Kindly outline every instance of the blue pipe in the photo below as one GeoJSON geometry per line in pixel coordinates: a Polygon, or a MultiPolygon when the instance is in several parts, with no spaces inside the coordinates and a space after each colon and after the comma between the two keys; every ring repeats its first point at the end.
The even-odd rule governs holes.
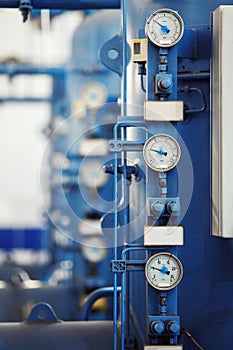
{"type": "Polygon", "coordinates": [[[127,116],[127,63],[128,65],[127,58],[127,9],[126,0],[123,0],[123,12],[122,17],[123,37],[123,73],[122,98],[122,103],[123,101],[122,110],[122,114],[123,116],[127,116]]]}
{"type": "MultiPolygon", "coordinates": [[[[120,0],[65,0],[67,1],[61,0],[31,0],[30,5],[35,9],[59,9],[74,10],[97,9],[116,9],[120,8],[120,0]]],[[[0,8],[20,8],[20,1],[14,0],[0,0],[0,8]]]]}
{"type": "MultiPolygon", "coordinates": [[[[118,204],[118,198],[117,191],[118,181],[117,183],[118,177],[117,169],[118,163],[118,156],[116,152],[115,151],[114,158],[114,260],[116,261],[118,258],[118,214],[117,210],[118,204]]],[[[117,318],[118,314],[117,301],[117,290],[118,284],[117,273],[115,270],[114,275],[114,279],[113,283],[114,287],[113,300],[113,322],[114,344],[114,350],[117,350],[118,345],[117,344],[117,318]]],[[[114,140],[117,140],[117,135],[118,129],[116,125],[114,127],[114,140]]]]}
{"type": "MultiPolygon", "coordinates": [[[[42,67],[26,64],[20,64],[8,63],[6,64],[1,64],[0,67],[0,75],[8,75],[14,77],[12,76],[19,75],[42,75],[61,76],[67,74],[72,74],[79,73],[85,75],[89,75],[94,73],[97,74],[106,74],[108,70],[102,70],[102,69],[91,71],[93,70],[86,70],[83,68],[73,67],[69,68],[59,67],[42,67]]],[[[112,95],[111,95],[107,98],[109,98],[109,102],[114,102],[116,101],[116,97],[112,95]]]]}
{"type": "Polygon", "coordinates": [[[18,97],[20,98],[14,97],[7,97],[5,98],[0,98],[0,103],[51,103],[52,101],[52,99],[51,98],[35,97],[18,97]]]}
{"type": "MultiPolygon", "coordinates": [[[[118,177],[117,169],[118,163],[118,155],[115,151],[114,158],[114,260],[118,260],[118,211],[117,213],[118,207],[118,196],[117,189],[118,181],[117,183],[118,177]]],[[[117,350],[118,346],[117,341],[117,313],[118,315],[117,308],[117,292],[116,290],[118,286],[117,277],[117,272],[114,272],[114,284],[113,307],[113,318],[114,330],[113,328],[114,334],[114,350],[117,350]]],[[[122,275],[121,292],[122,290],[121,311],[121,347],[123,350],[124,344],[124,329],[125,309],[124,305],[125,287],[125,276],[124,272],[122,275]]],[[[118,140],[118,132],[119,128],[124,128],[125,132],[127,127],[137,127],[141,126],[145,127],[144,122],[134,122],[130,123],[122,122],[118,122],[114,127],[114,140],[118,140]]]]}
{"type": "Polygon", "coordinates": [[[15,64],[7,63],[9,64],[4,64],[0,65],[0,74],[3,75],[7,75],[11,76],[18,75],[47,75],[56,76],[63,75],[68,72],[68,70],[64,68],[60,67],[53,67],[49,68],[45,67],[39,67],[31,65],[23,64],[15,64]]]}
{"type": "MultiPolygon", "coordinates": [[[[104,287],[93,291],[93,292],[89,294],[85,300],[81,310],[81,320],[86,321],[89,319],[89,315],[92,307],[95,301],[101,298],[111,296],[113,295],[114,289],[113,287],[104,287]]],[[[121,292],[121,288],[119,287],[117,287],[117,293],[119,293],[121,292]]]]}

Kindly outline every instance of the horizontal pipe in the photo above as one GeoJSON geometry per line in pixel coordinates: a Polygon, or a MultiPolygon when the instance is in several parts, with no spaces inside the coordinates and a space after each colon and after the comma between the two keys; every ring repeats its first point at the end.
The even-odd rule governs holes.
{"type": "Polygon", "coordinates": [[[113,337],[113,323],[110,321],[99,321],[77,322],[28,322],[16,323],[12,322],[4,323],[0,322],[0,336],[1,342],[0,349],[9,350],[15,349],[20,350],[41,350],[43,349],[48,350],[61,349],[72,350],[76,349],[81,350],[94,350],[99,349],[104,350],[108,350],[112,349],[113,337]]]}
{"type": "Polygon", "coordinates": [[[58,75],[58,76],[66,74],[68,70],[62,67],[41,67],[30,65],[26,65],[14,64],[8,63],[10,64],[1,64],[0,67],[0,75],[7,75],[11,76],[20,75],[49,75],[54,76],[58,75]]]}
{"type": "Polygon", "coordinates": [[[5,98],[0,98],[0,104],[3,103],[51,103],[52,101],[52,99],[51,98],[35,97],[7,97],[5,98]]]}
{"type": "MultiPolygon", "coordinates": [[[[74,10],[97,9],[116,9],[120,8],[120,0],[65,0],[67,1],[61,0],[31,0],[30,5],[35,9],[59,9],[74,10]]],[[[20,1],[14,0],[0,0],[0,7],[3,8],[19,8],[20,6],[20,1]]]]}
{"type": "Polygon", "coordinates": [[[210,79],[210,73],[208,72],[202,72],[198,73],[178,73],[177,78],[181,80],[199,80],[210,79]]]}
{"type": "Polygon", "coordinates": [[[91,70],[89,66],[88,69],[75,67],[66,67],[68,68],[60,67],[44,67],[36,66],[28,64],[20,64],[9,63],[5,64],[0,64],[0,75],[7,75],[13,77],[17,75],[42,75],[59,76],[63,76],[66,74],[81,74],[85,75],[96,74],[106,74],[107,70],[103,69],[99,69],[95,68],[92,69],[91,70]]]}

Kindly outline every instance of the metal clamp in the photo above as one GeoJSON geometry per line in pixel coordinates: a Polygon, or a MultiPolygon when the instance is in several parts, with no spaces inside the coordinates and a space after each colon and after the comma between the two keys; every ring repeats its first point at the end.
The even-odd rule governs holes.
{"type": "Polygon", "coordinates": [[[111,263],[111,268],[112,272],[114,272],[121,273],[126,271],[126,261],[124,260],[112,260],[111,263]]]}
{"type": "Polygon", "coordinates": [[[143,146],[144,142],[128,141],[126,141],[116,140],[113,139],[109,141],[108,146],[110,152],[114,152],[131,151],[141,151],[143,146]]]}

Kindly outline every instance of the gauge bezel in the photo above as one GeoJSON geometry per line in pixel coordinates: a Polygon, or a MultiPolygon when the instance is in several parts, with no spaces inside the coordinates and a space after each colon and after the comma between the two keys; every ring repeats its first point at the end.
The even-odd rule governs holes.
{"type": "Polygon", "coordinates": [[[181,282],[183,275],[183,266],[180,260],[173,254],[169,252],[160,252],[151,256],[147,261],[145,267],[145,276],[147,281],[153,288],[158,290],[165,291],[173,289],[181,282]],[[179,276],[175,283],[170,286],[162,287],[157,286],[152,283],[148,275],[148,268],[151,262],[156,258],[162,255],[166,255],[170,258],[174,259],[179,267],[179,276]]]}
{"type": "Polygon", "coordinates": [[[178,142],[175,138],[168,134],[154,134],[148,139],[146,141],[143,147],[143,156],[144,160],[148,167],[157,172],[166,172],[176,167],[180,159],[181,155],[181,150],[180,146],[178,142]],[[170,166],[167,167],[163,169],[159,167],[155,167],[151,165],[149,161],[148,162],[146,153],[148,145],[154,137],[166,137],[172,140],[176,145],[178,153],[176,161],[170,166]]]}
{"type": "Polygon", "coordinates": [[[145,29],[145,33],[146,35],[152,43],[159,47],[166,48],[172,47],[178,43],[181,39],[183,37],[184,31],[184,23],[182,17],[175,11],[171,9],[167,8],[163,8],[155,11],[150,15],[146,21],[145,29]],[[164,12],[170,14],[171,14],[176,17],[180,24],[180,32],[178,38],[176,39],[171,43],[165,44],[161,44],[156,40],[151,37],[150,28],[149,30],[149,25],[151,21],[157,14],[161,13],[164,12]]]}

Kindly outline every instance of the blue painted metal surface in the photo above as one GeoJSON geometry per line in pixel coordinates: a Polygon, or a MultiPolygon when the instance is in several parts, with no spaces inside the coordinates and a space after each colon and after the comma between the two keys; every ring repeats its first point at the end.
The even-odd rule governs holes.
{"type": "MultiPolygon", "coordinates": [[[[223,347],[230,350],[232,346],[230,329],[233,324],[228,315],[232,314],[232,304],[230,294],[232,290],[233,277],[228,267],[232,258],[232,240],[225,241],[210,237],[210,161],[210,121],[209,98],[210,94],[209,69],[209,64],[211,56],[210,17],[210,12],[218,6],[220,2],[205,3],[200,14],[200,3],[174,2],[169,1],[157,2],[148,1],[141,3],[139,1],[131,2],[124,1],[125,18],[127,29],[127,38],[128,42],[138,37],[138,33],[143,29],[148,12],[165,7],[178,10],[187,27],[184,37],[177,47],[178,66],[174,60],[172,74],[178,72],[178,99],[185,100],[185,121],[174,126],[183,139],[190,154],[194,173],[194,185],[191,203],[181,223],[185,229],[185,246],[176,249],[184,266],[185,272],[184,278],[179,287],[178,300],[178,313],[181,317],[181,324],[196,337],[203,348],[217,350],[223,347]],[[228,270],[227,276],[220,278],[213,274],[212,264],[214,264],[215,272],[220,275],[222,270],[228,270]],[[225,262],[218,267],[215,258],[216,251],[218,254],[218,259],[225,262]],[[227,245],[229,253],[228,258],[223,255],[227,245]],[[224,339],[217,335],[224,334],[224,339]],[[131,19],[137,17],[137,22],[131,19]],[[184,89],[189,92],[184,94],[184,89]]],[[[127,98],[128,117],[142,115],[139,108],[143,105],[144,95],[135,85],[135,80],[139,79],[129,64],[125,73],[128,77],[127,82],[124,86],[124,94],[127,98]],[[129,104],[134,104],[133,111],[129,104]]],[[[146,315],[145,306],[141,308],[138,304],[138,300],[146,296],[145,288],[143,284],[143,276],[137,275],[133,282],[134,287],[131,295],[131,299],[142,328],[145,332],[142,315],[146,315]],[[136,295],[134,294],[138,287],[141,291],[136,295]]],[[[154,73],[158,61],[151,55],[149,63],[153,69],[148,71],[150,90],[154,85],[154,73]]],[[[195,345],[183,335],[180,342],[189,349],[196,349],[195,345]]],[[[159,131],[161,124],[155,123],[154,128],[150,126],[152,134],[159,131]]],[[[130,139],[139,141],[138,134],[133,130],[130,134],[130,139]]],[[[142,232],[145,221],[141,219],[138,230],[142,232]]],[[[149,294],[149,305],[155,305],[153,296],[149,294]]],[[[181,200],[181,208],[186,199],[187,193],[183,193],[181,200]]],[[[143,182],[134,186],[133,192],[138,191],[137,187],[144,187],[143,182]]],[[[149,90],[150,99],[154,99],[154,91],[149,90]]],[[[170,305],[175,308],[175,298],[170,305]]],[[[124,349],[124,343],[121,339],[121,349],[124,349]]],[[[131,215],[135,214],[132,208],[131,215]]],[[[171,184],[173,191],[175,186],[171,184]]],[[[141,139],[146,136],[142,134],[141,139]]],[[[132,156],[131,161],[136,157],[132,156]]],[[[138,258],[134,254],[134,259],[138,258]]]]}
{"type": "MultiPolygon", "coordinates": [[[[213,350],[232,350],[232,322],[233,306],[232,302],[233,276],[231,266],[233,251],[233,241],[210,237],[210,196],[210,108],[209,104],[210,88],[211,33],[210,18],[211,11],[220,5],[219,1],[196,2],[178,1],[124,0],[122,4],[123,19],[122,100],[122,117],[114,129],[114,139],[109,144],[112,149],[113,179],[108,182],[113,188],[114,212],[109,218],[112,237],[114,241],[112,266],[114,289],[113,319],[114,323],[114,350],[117,350],[118,341],[121,349],[137,348],[134,342],[140,344],[161,342],[173,344],[179,342],[190,350],[196,350],[196,345],[183,335],[179,340],[180,328],[184,327],[198,340],[202,348],[213,350]],[[149,190],[156,198],[158,181],[151,170],[145,175],[145,165],[142,159],[141,146],[147,137],[158,132],[165,132],[175,136],[181,141],[183,154],[189,153],[193,167],[187,175],[184,162],[177,171],[170,171],[168,178],[168,195],[175,199],[180,195],[181,211],[181,224],[185,230],[185,243],[183,247],[162,247],[168,251],[178,254],[184,266],[184,277],[179,287],[167,293],[156,292],[146,285],[143,269],[147,257],[158,251],[157,247],[149,248],[143,247],[142,235],[145,218],[143,211],[145,203],[146,180],[150,181],[149,190]],[[132,39],[143,36],[145,21],[149,13],[162,7],[173,8],[183,17],[186,27],[184,36],[179,44],[168,52],[169,70],[165,78],[173,77],[173,87],[168,89],[169,94],[166,98],[183,100],[185,104],[185,120],[176,124],[146,123],[143,119],[143,105],[146,95],[141,86],[137,70],[132,62],[128,62],[127,48],[132,39]],[[133,177],[129,179],[127,170],[131,161],[136,161],[142,175],[139,182],[133,177]],[[164,298],[168,301],[165,308],[168,315],[160,315],[160,298],[164,298]],[[122,291],[121,308],[117,302],[119,283],[122,291]],[[119,310],[121,323],[118,337],[118,322],[119,310]],[[184,182],[178,185],[177,176],[184,182]],[[121,197],[125,205],[119,205],[121,197]],[[194,183],[189,182],[194,174],[194,183]],[[120,190],[118,180],[122,180],[120,190]],[[147,319],[151,326],[148,330],[147,319]]],[[[54,81],[53,115],[66,119],[70,112],[70,102],[82,96],[82,89],[85,84],[97,80],[108,87],[111,100],[115,100],[119,94],[114,90],[116,77],[109,78],[106,70],[97,59],[97,38],[90,29],[94,17],[90,17],[84,25],[83,31],[75,33],[74,46],[86,47],[87,37],[93,51],[92,55],[86,54],[86,50],[74,51],[72,65],[81,71],[68,78],[57,77],[54,81]],[[63,97],[68,93],[69,101],[63,97]]],[[[93,134],[99,137],[106,135],[111,139],[110,130],[97,126],[106,116],[103,109],[94,121],[89,113],[85,121],[69,125],[67,135],[61,134],[52,152],[64,152],[72,139],[85,135],[82,139],[88,139],[87,126],[94,125],[93,134]]],[[[82,217],[86,217],[86,207],[78,188],[75,189],[75,169],[79,169],[83,156],[72,148],[69,154],[70,159],[73,164],[67,176],[73,175],[69,185],[74,190],[66,192],[66,197],[72,209],[82,217]]],[[[154,78],[157,73],[157,80],[165,77],[158,70],[160,50],[149,44],[149,59],[147,67],[147,98],[154,100],[158,98],[154,93],[154,78]]],[[[64,208],[63,200],[54,190],[53,195],[57,204],[64,208]]],[[[45,1],[31,2],[33,6],[51,6],[45,1]]],[[[71,219],[70,232],[76,233],[77,227],[71,219]]],[[[67,9],[76,6],[74,0],[66,3],[67,9]]],[[[20,5],[15,1],[9,2],[9,8],[20,5]]],[[[111,19],[106,12],[106,22],[111,26],[111,19]]],[[[104,211],[103,205],[95,214],[101,215],[104,211]]],[[[52,6],[63,6],[60,1],[55,1],[52,6]]],[[[94,19],[94,30],[100,23],[94,19]]],[[[111,2],[111,6],[118,6],[120,2],[111,2]]],[[[84,272],[86,266],[78,260],[84,272]]],[[[84,2],[87,8],[93,4],[84,2]]],[[[156,89],[158,94],[164,93],[156,89]]],[[[224,3],[232,4],[231,0],[224,3]]],[[[109,192],[109,186],[104,189],[109,192]]]]}
{"type": "Polygon", "coordinates": [[[26,322],[59,322],[59,321],[54,311],[50,305],[46,303],[39,303],[35,305],[34,305],[28,317],[27,318],[26,322]]]}
{"type": "MultiPolygon", "coordinates": [[[[64,2],[63,0],[56,0],[52,1],[44,0],[31,0],[30,3],[31,7],[37,9],[63,9],[70,10],[103,9],[113,9],[120,8],[120,0],[110,0],[112,1],[104,0],[96,0],[98,1],[90,0],[68,0],[64,2]]],[[[0,7],[3,8],[19,8],[20,4],[20,0],[3,0],[1,1],[0,2],[0,7]]],[[[27,3],[29,1],[23,1],[23,2],[27,3]]]]}
{"type": "Polygon", "coordinates": [[[0,228],[0,249],[4,249],[5,251],[9,251],[13,249],[22,248],[28,249],[28,248],[36,250],[47,248],[49,243],[48,237],[46,237],[46,231],[39,228],[26,228],[22,229],[4,228],[6,229],[0,228]]]}

